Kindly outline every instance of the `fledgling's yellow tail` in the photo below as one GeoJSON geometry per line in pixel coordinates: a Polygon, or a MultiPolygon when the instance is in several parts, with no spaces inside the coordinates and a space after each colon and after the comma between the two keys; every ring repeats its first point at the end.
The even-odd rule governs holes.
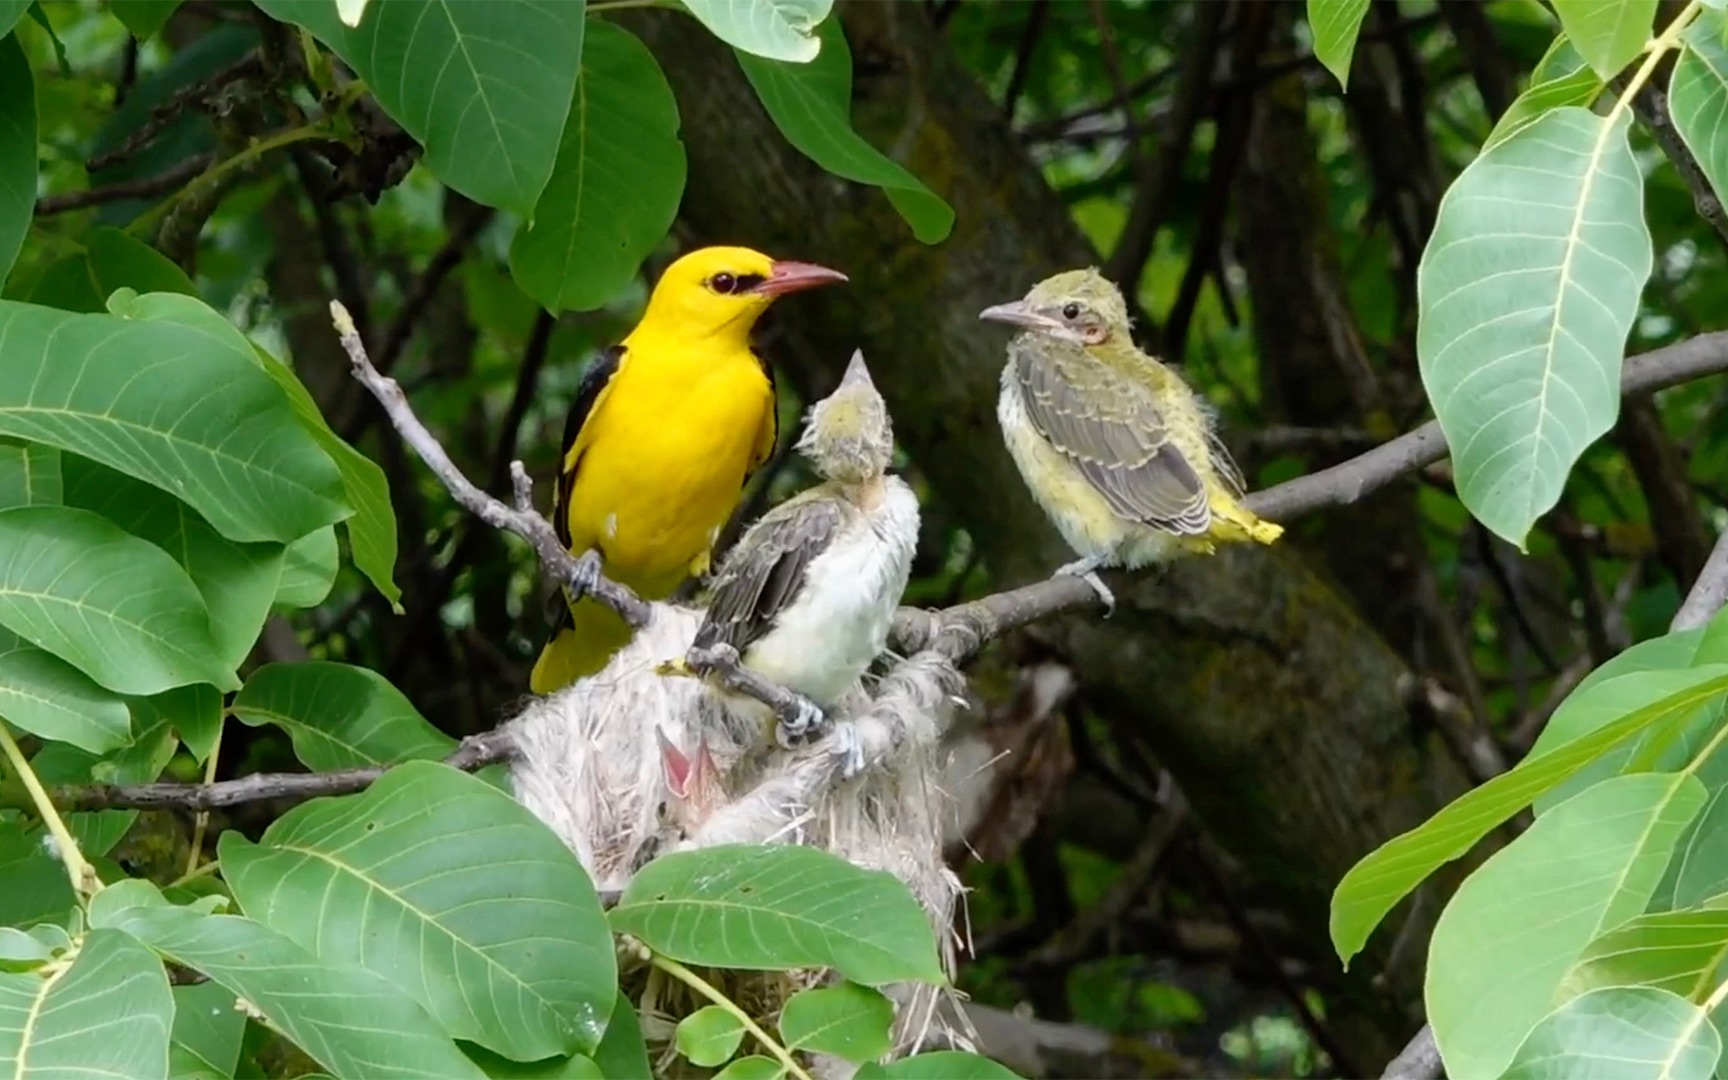
{"type": "Polygon", "coordinates": [[[569,617],[561,616],[557,621],[551,638],[543,648],[531,672],[530,689],[538,695],[550,694],[603,669],[612,656],[632,639],[632,628],[613,610],[590,597],[585,597],[566,609],[569,617]]]}
{"type": "Polygon", "coordinates": [[[1213,523],[1209,536],[1221,542],[1238,542],[1249,541],[1269,545],[1276,541],[1284,532],[1283,526],[1261,519],[1250,510],[1233,499],[1214,494],[1211,503],[1213,523]]]}

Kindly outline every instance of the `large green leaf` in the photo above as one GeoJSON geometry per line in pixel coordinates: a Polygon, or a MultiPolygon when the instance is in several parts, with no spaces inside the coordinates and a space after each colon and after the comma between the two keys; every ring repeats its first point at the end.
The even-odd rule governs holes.
{"type": "Polygon", "coordinates": [[[938,984],[945,981],[928,917],[903,883],[887,872],[866,870],[826,852],[797,845],[722,845],[658,857],[635,875],[610,915],[613,930],[634,935],[654,950],[684,963],[748,970],[778,970],[802,967],[831,967],[853,981],[872,986],[909,979],[938,984]]]}
{"type": "Polygon", "coordinates": [[[10,33],[13,28],[28,10],[32,0],[0,0],[0,34],[10,33]]]}
{"type": "Polygon", "coordinates": [[[150,951],[121,932],[101,929],[89,932],[70,965],[23,973],[0,973],[0,1073],[18,1080],[113,1077],[117,1080],[166,1080],[173,1006],[166,970],[150,951]]]}
{"type": "Polygon", "coordinates": [[[290,608],[308,608],[317,606],[329,595],[340,568],[340,549],[332,526],[315,531],[287,546],[274,604],[290,608]]]}
{"type": "Polygon", "coordinates": [[[289,733],[297,757],[314,772],[387,765],[418,759],[440,759],[455,749],[456,741],[434,728],[388,680],[370,669],[333,662],[313,661],[300,663],[270,663],[255,671],[230,706],[235,716],[251,726],[273,723],[289,733]]]}
{"type": "MultiPolygon", "coordinates": [[[[176,263],[148,244],[112,226],[102,226],[92,230],[86,241],[85,264],[95,293],[106,304],[117,290],[127,288],[139,294],[174,293],[196,298],[198,293],[194,283],[176,263]]],[[[212,317],[221,317],[211,310],[212,317]]]]}
{"type": "Polygon", "coordinates": [[[581,74],[554,170],[532,217],[519,228],[510,250],[511,273],[522,289],[552,312],[596,309],[611,300],[631,283],[645,257],[664,239],[677,212],[685,184],[686,164],[676,100],[654,57],[640,41],[618,27],[598,21],[587,30],[581,74]]]}
{"type": "Polygon", "coordinates": [[[1341,87],[1346,88],[1361,24],[1369,9],[1369,0],[1307,0],[1307,17],[1314,40],[1314,55],[1338,80],[1341,87]]]}
{"type": "Polygon", "coordinates": [[[1728,953],[1728,898],[1719,898],[1701,907],[1644,915],[1623,923],[1591,941],[1561,985],[1562,997],[1574,997],[1587,991],[1612,986],[1652,986],[1700,1003],[1718,986],[1717,973],[1728,953]]]}
{"type": "Polygon", "coordinates": [[[1555,108],[1590,105],[1602,91],[1605,82],[1578,52],[1563,32],[1556,37],[1531,73],[1527,89],[1516,98],[1498,120],[1483,146],[1485,150],[1501,142],[1555,108]]]}
{"type": "Polygon", "coordinates": [[[0,718],[43,738],[62,741],[96,754],[123,746],[130,738],[130,714],[123,699],[106,690],[70,664],[0,626],[0,718]]]}
{"type": "Polygon", "coordinates": [[[1542,1019],[1522,1045],[1501,1080],[1712,1080],[1721,1052],[1721,1040],[1706,1011],[1666,991],[1647,988],[1617,987],[1593,991],[1569,1001],[1542,1019]]]}
{"type": "Polygon", "coordinates": [[[852,61],[838,20],[823,21],[818,32],[822,42],[821,52],[807,64],[779,63],[739,52],[738,61],[774,123],[796,149],[831,173],[853,181],[881,187],[920,241],[932,245],[947,237],[954,223],[954,210],[903,167],[878,151],[854,131],[851,124],[852,61]]]}
{"type": "Polygon", "coordinates": [[[816,58],[822,45],[815,29],[830,13],[834,0],[683,0],[684,6],[713,33],[723,41],[741,51],[774,60],[807,63],[816,58]]]}
{"type": "Polygon", "coordinates": [[[1560,984],[1593,938],[1643,912],[1662,876],[1679,836],[1706,800],[1703,785],[1690,774],[1643,774],[1608,779],[1553,809],[1509,845],[1492,856],[1465,881],[1440,915],[1430,942],[1425,991],[1427,1013],[1449,1075],[1497,1077],[1518,1048],[1550,1008],[1560,984]]]}
{"type": "Polygon", "coordinates": [[[272,1025],[342,1080],[419,1080],[426,1077],[484,1080],[484,1074],[464,1056],[436,1022],[393,984],[345,960],[315,956],[281,935],[245,917],[206,914],[191,908],[170,906],[149,882],[135,879],[109,886],[91,903],[90,924],[124,930],[174,962],[200,971],[248,1003],[272,1025]]]}
{"type": "Polygon", "coordinates": [[[0,509],[33,505],[59,505],[63,500],[63,493],[60,451],[52,447],[10,438],[0,438],[0,509]]]}
{"type": "Polygon", "coordinates": [[[41,828],[24,831],[16,819],[0,815],[0,880],[6,884],[0,891],[0,925],[27,926],[50,920],[63,922],[76,903],[66,871],[45,845],[41,828]]]}
{"type": "Polygon", "coordinates": [[[1613,78],[1642,51],[1650,37],[1659,0],[1551,0],[1565,32],[1580,53],[1603,79],[1613,78]]]}
{"type": "MultiPolygon", "coordinates": [[[[189,714],[203,708],[220,716],[221,696],[213,687],[203,685],[178,688],[153,697],[130,699],[130,744],[101,756],[62,742],[45,745],[30,761],[40,780],[49,785],[102,783],[133,784],[157,781],[179,747],[177,728],[189,714]]],[[[137,810],[115,809],[68,813],[65,820],[81,851],[87,856],[107,855],[117,846],[139,816],[137,810]]]]}
{"type": "Polygon", "coordinates": [[[226,1080],[235,1076],[247,1019],[233,992],[215,982],[173,987],[175,1008],[170,1047],[170,1075],[177,1080],[226,1080]]]}
{"type": "Polygon", "coordinates": [[[289,542],[345,516],[337,467],[301,427],[282,394],[248,351],[237,351],[226,342],[179,325],[70,313],[0,300],[0,334],[7,346],[0,358],[0,433],[38,441],[90,457],[186,500],[229,540],[289,542]]]}
{"type": "Polygon", "coordinates": [[[939,1051],[914,1055],[885,1065],[870,1063],[861,1066],[855,1075],[855,1080],[1021,1080],[1016,1074],[1001,1064],[979,1055],[960,1051],[939,1051]]]}
{"type": "Polygon", "coordinates": [[[497,0],[424,4],[381,3],[370,8],[358,29],[343,25],[332,0],[258,0],[258,5],[274,18],[302,25],[356,70],[389,114],[426,147],[425,163],[442,181],[476,201],[530,216],[551,172],[570,105],[583,46],[585,5],[561,0],[497,0]]]}
{"type": "Polygon", "coordinates": [[[1513,769],[1464,794],[1420,826],[1384,844],[1351,867],[1334,892],[1330,923],[1332,940],[1340,958],[1347,963],[1364,945],[1368,936],[1394,906],[1441,865],[1462,856],[1493,828],[1612,748],[1650,726],[1690,710],[1728,690],[1728,665],[1705,665],[1690,670],[1685,677],[1669,679],[1674,673],[1660,672],[1626,675],[1627,679],[1663,679],[1666,695],[1578,738],[1540,754],[1534,752],[1513,769]]]}
{"type": "Polygon", "coordinates": [[[277,819],[255,846],[234,830],[223,835],[220,851],[225,877],[248,914],[324,958],[355,958],[425,1007],[452,1034],[520,1061],[595,1050],[617,993],[613,944],[591,882],[571,851],[526,808],[480,780],[437,763],[415,762],[393,769],[361,795],[310,802],[277,819]]]}
{"type": "Polygon", "coordinates": [[[1629,111],[1599,117],[1587,109],[1569,106],[1553,109],[1474,159],[1446,192],[1420,266],[1418,350],[1422,378],[1450,449],[1459,496],[1479,522],[1522,549],[1532,523],[1556,504],[1571,467],[1587,445],[1616,422],[1624,345],[1652,264],[1651,238],[1643,215],[1643,180],[1628,140],[1629,111]]]}
{"type": "Polygon", "coordinates": [[[1674,126],[1692,153],[1720,200],[1728,189],[1728,85],[1728,44],[1724,40],[1724,14],[1705,10],[1688,30],[1669,85],[1669,107],[1674,126]]]}
{"type": "Polygon", "coordinates": [[[119,0],[110,4],[110,9],[135,37],[141,41],[156,35],[168,19],[180,5],[183,0],[119,0]]]}
{"type": "Polygon", "coordinates": [[[233,668],[216,656],[203,599],[185,571],[161,549],[127,533],[96,513],[65,507],[36,506],[0,511],[0,625],[72,664],[108,690],[145,696],[189,683],[209,682],[223,688],[238,687],[233,668]]]}
{"type": "Polygon", "coordinates": [[[652,1075],[635,1004],[620,987],[602,1040],[591,1057],[606,1077],[647,1077],[652,1075]]]}
{"type": "Polygon", "coordinates": [[[282,572],[285,545],[269,542],[239,544],[223,537],[183,501],[113,469],[77,455],[68,455],[63,464],[65,504],[97,513],[166,552],[186,572],[204,600],[217,659],[227,670],[237,669],[255,645],[274,598],[282,572]]]}
{"type": "Polygon", "coordinates": [[[22,245],[33,218],[37,184],[37,111],[33,76],[29,62],[15,34],[0,33],[0,87],[0,282],[4,281],[22,245]]]}

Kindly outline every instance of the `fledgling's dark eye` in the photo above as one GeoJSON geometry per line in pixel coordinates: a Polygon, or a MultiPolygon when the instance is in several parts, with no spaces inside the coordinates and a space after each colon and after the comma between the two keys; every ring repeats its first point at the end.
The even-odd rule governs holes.
{"type": "Polygon", "coordinates": [[[709,279],[709,285],[716,292],[724,295],[733,293],[739,284],[732,274],[722,272],[714,275],[709,279]]]}
{"type": "Polygon", "coordinates": [[[1079,304],[1071,302],[1063,306],[1062,313],[1064,318],[1071,321],[1077,319],[1081,313],[1081,308],[1079,304]]]}

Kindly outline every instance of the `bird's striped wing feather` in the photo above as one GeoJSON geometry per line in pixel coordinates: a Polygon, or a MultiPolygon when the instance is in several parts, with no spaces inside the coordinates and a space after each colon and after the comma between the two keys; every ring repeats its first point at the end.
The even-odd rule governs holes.
{"type": "Polygon", "coordinates": [[[1030,422],[1039,433],[1076,466],[1113,511],[1125,518],[1181,535],[1203,535],[1210,526],[1210,507],[1204,484],[1173,441],[1150,390],[1102,365],[1084,360],[1090,392],[1082,396],[1060,362],[1026,347],[1014,347],[1014,371],[1030,422]]]}
{"type": "Polygon", "coordinates": [[[741,653],[770,630],[779,614],[796,599],[803,587],[810,563],[828,547],[844,520],[844,509],[832,499],[794,499],[776,508],[753,525],[727,555],[712,581],[710,604],[692,645],[705,648],[724,642],[741,653]]]}

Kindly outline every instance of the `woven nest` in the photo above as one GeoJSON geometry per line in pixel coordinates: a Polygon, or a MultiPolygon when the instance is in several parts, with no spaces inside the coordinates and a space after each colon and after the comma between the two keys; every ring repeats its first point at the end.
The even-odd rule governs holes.
{"type": "MultiPolygon", "coordinates": [[[[685,655],[703,616],[699,610],[655,602],[650,623],[596,675],[528,705],[509,723],[520,752],[511,772],[515,797],[549,825],[580,858],[601,891],[622,889],[638,868],[659,852],[729,843],[794,843],[820,848],[865,868],[889,871],[906,884],[930,918],[944,967],[952,977],[958,943],[952,928],[963,888],[942,857],[940,813],[950,802],[938,788],[938,745],[963,682],[951,664],[936,653],[921,653],[897,664],[868,691],[861,685],[830,711],[837,727],[848,724],[864,752],[865,770],[853,779],[841,780],[844,747],[833,737],[787,752],[764,738],[760,706],[722,694],[697,679],[658,674],[657,665],[685,655]],[[725,780],[725,795],[692,825],[672,826],[663,809],[668,796],[656,728],[682,748],[704,739],[725,780]]],[[[712,1075],[677,1057],[670,1044],[677,1021],[708,1002],[654,971],[630,949],[619,950],[622,986],[637,1003],[657,1072],[668,1078],[712,1075]]],[[[833,979],[828,971],[703,973],[770,1031],[784,1002],[798,991],[833,979]]],[[[895,1004],[894,1055],[900,1056],[935,1042],[964,1047],[971,1041],[938,1018],[938,989],[907,983],[881,988],[895,1004]]],[[[839,1078],[853,1071],[843,1061],[812,1059],[814,1072],[839,1078]]]]}

